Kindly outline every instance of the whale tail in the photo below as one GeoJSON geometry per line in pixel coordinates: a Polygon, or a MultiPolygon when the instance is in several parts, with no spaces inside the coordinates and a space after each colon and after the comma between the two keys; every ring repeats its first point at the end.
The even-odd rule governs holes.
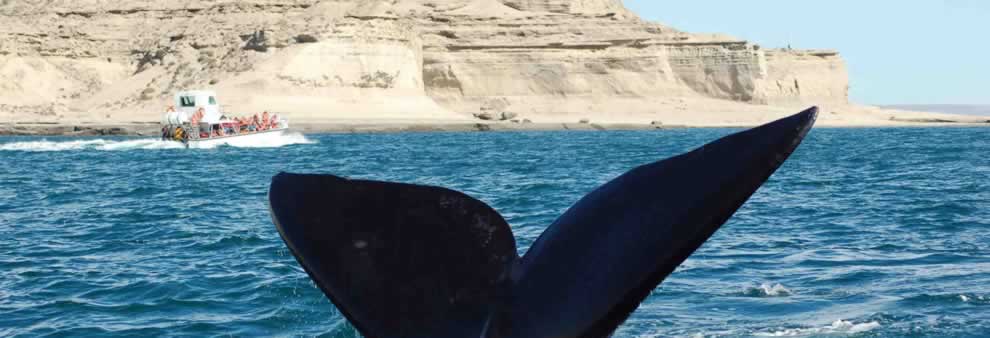
{"type": "Polygon", "coordinates": [[[801,142],[816,120],[817,107],[802,113],[714,141],[694,151],[633,169],[588,194],[548,227],[523,257],[517,257],[515,240],[507,222],[487,204],[459,192],[437,187],[347,179],[330,175],[278,174],[273,180],[269,196],[273,221],[287,246],[316,284],[365,337],[604,337],[610,335],[668,275],[697,249],[776,171],[801,142]]]}

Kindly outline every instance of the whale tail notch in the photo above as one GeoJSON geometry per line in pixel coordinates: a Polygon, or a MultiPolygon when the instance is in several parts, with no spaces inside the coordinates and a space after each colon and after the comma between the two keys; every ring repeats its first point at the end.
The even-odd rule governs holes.
{"type": "Polygon", "coordinates": [[[601,337],[609,336],[669,274],[714,234],[779,167],[799,145],[816,120],[817,107],[793,116],[722,138],[686,154],[638,167],[590,192],[547,228],[523,257],[518,257],[510,227],[498,213],[482,202],[458,192],[436,187],[347,179],[330,175],[279,174],[274,178],[268,198],[273,220],[286,245],[317,285],[357,329],[366,337],[601,337]]]}

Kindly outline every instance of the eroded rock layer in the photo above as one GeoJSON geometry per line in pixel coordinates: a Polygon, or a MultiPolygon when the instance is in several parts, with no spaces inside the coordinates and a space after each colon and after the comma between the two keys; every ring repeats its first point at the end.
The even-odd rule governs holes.
{"type": "MultiPolygon", "coordinates": [[[[83,120],[101,117],[154,122],[175,91],[196,88],[217,88],[228,110],[271,110],[287,112],[302,120],[340,119],[471,118],[471,114],[488,109],[513,110],[533,116],[623,108],[636,100],[695,97],[761,104],[814,104],[847,102],[848,77],[841,56],[831,51],[770,50],[726,36],[691,34],[639,19],[616,0],[407,0],[378,1],[335,0],[220,0],[187,2],[131,0],[110,3],[99,0],[56,0],[40,2],[4,2],[0,11],[0,113],[11,120],[83,120]]],[[[649,112],[649,105],[633,105],[637,109],[649,112]]]]}

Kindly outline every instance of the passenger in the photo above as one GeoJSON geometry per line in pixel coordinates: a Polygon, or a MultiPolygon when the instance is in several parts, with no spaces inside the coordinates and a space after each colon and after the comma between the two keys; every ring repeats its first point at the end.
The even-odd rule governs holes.
{"type": "Polygon", "coordinates": [[[259,131],[263,130],[260,121],[258,113],[253,116],[252,125],[254,126],[255,130],[255,131],[259,131]]]}
{"type": "Polygon", "coordinates": [[[278,118],[277,114],[273,114],[271,118],[271,122],[270,124],[271,128],[276,129],[278,128],[278,118]]]}
{"type": "Polygon", "coordinates": [[[263,130],[268,130],[270,127],[270,117],[268,112],[264,111],[262,115],[261,124],[263,130]]]}

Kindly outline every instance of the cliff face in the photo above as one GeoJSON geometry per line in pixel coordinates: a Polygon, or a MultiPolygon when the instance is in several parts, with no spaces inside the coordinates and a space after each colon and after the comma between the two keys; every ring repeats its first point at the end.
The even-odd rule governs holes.
{"type": "Polygon", "coordinates": [[[229,110],[282,110],[301,120],[386,118],[403,119],[415,112],[417,118],[455,119],[486,109],[508,109],[533,116],[625,109],[649,112],[651,105],[627,103],[660,98],[711,98],[758,104],[846,103],[848,80],[844,63],[834,51],[765,50],[753,44],[722,36],[684,33],[659,24],[642,21],[615,0],[408,0],[386,1],[330,0],[217,0],[182,3],[147,0],[129,0],[110,3],[99,0],[55,0],[35,3],[3,2],[0,11],[0,113],[11,120],[83,120],[108,117],[154,122],[177,89],[217,88],[229,110]]]}
{"type": "Polygon", "coordinates": [[[785,50],[774,50],[766,52],[768,78],[764,83],[768,97],[768,101],[773,104],[800,104],[808,102],[819,102],[832,103],[837,101],[846,103],[849,86],[848,72],[845,63],[836,51],[824,50],[809,50],[805,51],[785,50]]]}

